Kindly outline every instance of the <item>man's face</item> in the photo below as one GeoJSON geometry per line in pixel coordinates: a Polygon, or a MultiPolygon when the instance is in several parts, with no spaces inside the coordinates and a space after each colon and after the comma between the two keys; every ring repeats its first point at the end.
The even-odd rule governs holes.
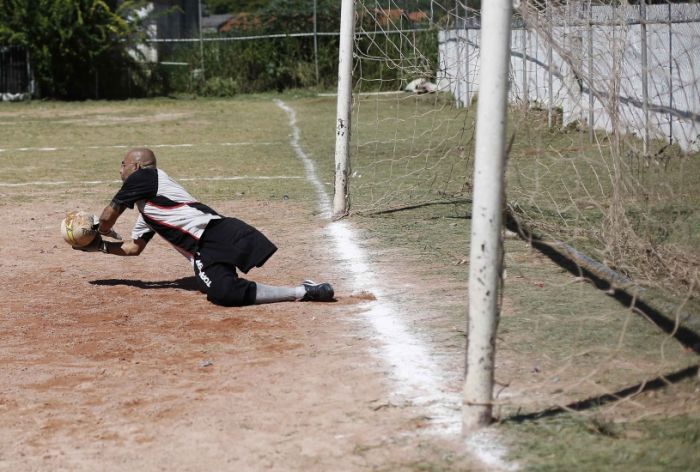
{"type": "Polygon", "coordinates": [[[121,163],[120,174],[122,181],[125,181],[133,172],[137,170],[137,164],[135,160],[131,154],[127,154],[121,163]]]}

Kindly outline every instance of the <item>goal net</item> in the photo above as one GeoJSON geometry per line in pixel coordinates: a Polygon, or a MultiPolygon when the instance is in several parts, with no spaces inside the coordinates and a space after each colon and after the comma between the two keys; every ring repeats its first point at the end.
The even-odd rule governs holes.
{"type": "MultiPolygon", "coordinates": [[[[653,380],[683,379],[695,374],[700,346],[700,44],[700,7],[697,3],[600,5],[589,1],[540,1],[521,1],[512,21],[508,102],[508,156],[505,212],[509,230],[518,234],[521,240],[506,240],[504,303],[496,379],[507,387],[497,399],[507,411],[539,411],[555,407],[570,411],[608,403],[618,409],[619,401],[601,401],[608,395],[617,400],[644,392],[653,380]]],[[[462,205],[455,214],[468,215],[472,181],[474,120],[479,97],[479,59],[481,24],[476,2],[395,1],[356,1],[350,196],[350,214],[427,219],[445,217],[440,204],[462,205]]],[[[459,264],[469,251],[465,248],[443,253],[445,263],[459,264]]],[[[618,410],[642,416],[644,409],[628,401],[618,410]]]]}

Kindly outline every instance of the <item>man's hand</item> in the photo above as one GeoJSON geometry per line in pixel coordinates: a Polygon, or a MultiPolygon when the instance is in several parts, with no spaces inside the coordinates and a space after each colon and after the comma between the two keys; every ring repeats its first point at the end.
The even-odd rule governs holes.
{"type": "Polygon", "coordinates": [[[106,232],[100,231],[99,227],[100,221],[98,215],[93,215],[93,222],[92,229],[96,231],[100,235],[108,237],[117,240],[122,240],[122,238],[113,228],[106,232]]]}
{"type": "Polygon", "coordinates": [[[72,249],[86,252],[102,252],[107,253],[106,243],[99,234],[96,234],[92,242],[86,246],[80,247],[73,246],[72,249]]]}

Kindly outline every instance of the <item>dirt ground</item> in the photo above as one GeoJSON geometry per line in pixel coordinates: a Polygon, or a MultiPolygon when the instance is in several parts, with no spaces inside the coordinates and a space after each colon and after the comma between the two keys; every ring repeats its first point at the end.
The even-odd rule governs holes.
{"type": "MultiPolygon", "coordinates": [[[[374,294],[352,292],[352,281],[324,239],[324,220],[289,202],[211,205],[221,212],[249,221],[268,235],[281,248],[264,268],[251,271],[250,278],[269,284],[295,284],[308,277],[335,283],[336,303],[287,303],[239,308],[212,306],[196,288],[188,261],[157,238],[138,259],[73,252],[60,238],[59,223],[69,209],[101,210],[100,202],[86,209],[78,202],[51,203],[50,198],[43,204],[1,206],[0,257],[4,283],[0,297],[0,425],[0,470],[417,470],[483,470],[485,466],[470,458],[456,431],[437,425],[424,406],[397,394],[390,368],[378,354],[378,342],[364,313],[374,294]]],[[[387,269],[381,260],[390,259],[395,272],[379,274],[412,296],[405,315],[417,325],[438,316],[420,304],[432,294],[418,283],[408,267],[399,268],[391,255],[373,255],[378,272],[387,269]]],[[[441,365],[455,374],[444,387],[446,396],[460,391],[462,344],[441,340],[441,365]]],[[[136,214],[130,210],[117,224],[118,231],[128,234],[136,214]]]]}

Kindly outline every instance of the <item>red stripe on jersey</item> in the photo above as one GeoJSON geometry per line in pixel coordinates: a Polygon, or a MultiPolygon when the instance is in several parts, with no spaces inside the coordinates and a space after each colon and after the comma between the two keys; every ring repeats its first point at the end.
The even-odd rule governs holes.
{"type": "Polygon", "coordinates": [[[165,222],[159,220],[149,215],[144,215],[144,219],[151,220],[159,225],[173,229],[190,236],[198,242],[200,238],[181,227],[169,224],[165,222]]]}
{"type": "Polygon", "coordinates": [[[146,201],[146,205],[149,205],[156,208],[163,210],[169,210],[178,208],[189,205],[192,203],[197,203],[195,202],[187,202],[179,203],[175,205],[171,206],[164,206],[158,205],[150,201],[146,201]]]}

